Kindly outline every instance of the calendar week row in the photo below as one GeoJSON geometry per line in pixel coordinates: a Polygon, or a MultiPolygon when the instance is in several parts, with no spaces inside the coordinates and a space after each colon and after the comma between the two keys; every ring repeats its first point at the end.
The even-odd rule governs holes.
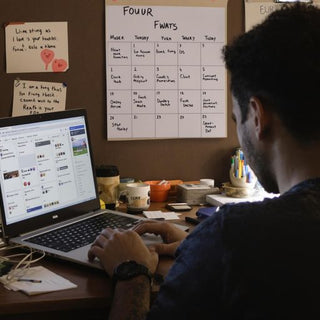
{"type": "Polygon", "coordinates": [[[222,114],[157,114],[111,115],[108,116],[108,139],[124,139],[133,138],[137,139],[148,138],[172,138],[176,137],[185,138],[195,138],[199,137],[208,138],[226,137],[226,117],[224,113],[222,114]]]}
{"type": "Polygon", "coordinates": [[[111,66],[107,68],[107,89],[131,89],[135,90],[140,89],[217,89],[217,90],[225,88],[225,68],[222,66],[203,66],[201,67],[193,66],[115,66],[111,66]]]}
{"type": "Polygon", "coordinates": [[[226,109],[225,90],[178,90],[160,90],[162,91],[144,90],[135,91],[127,90],[107,90],[107,106],[108,114],[126,114],[133,113],[137,114],[166,113],[170,114],[179,113],[223,113],[226,109]]]}
{"type": "Polygon", "coordinates": [[[223,65],[221,51],[224,45],[223,41],[219,43],[183,42],[107,42],[107,61],[108,65],[223,65]]]}

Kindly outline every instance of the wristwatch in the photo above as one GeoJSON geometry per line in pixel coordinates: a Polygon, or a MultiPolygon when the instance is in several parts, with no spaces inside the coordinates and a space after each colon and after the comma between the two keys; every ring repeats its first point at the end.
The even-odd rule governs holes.
{"type": "Polygon", "coordinates": [[[152,274],[147,267],[132,260],[128,261],[126,261],[120,264],[114,269],[113,278],[113,282],[124,280],[128,280],[140,275],[144,275],[148,277],[151,284],[152,278],[152,274]]]}

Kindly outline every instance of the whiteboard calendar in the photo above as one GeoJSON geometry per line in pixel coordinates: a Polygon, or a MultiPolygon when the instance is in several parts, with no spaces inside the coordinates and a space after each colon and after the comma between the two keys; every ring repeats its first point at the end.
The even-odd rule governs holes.
{"type": "Polygon", "coordinates": [[[226,73],[221,51],[226,41],[226,8],[222,7],[145,6],[115,5],[106,5],[106,86],[107,130],[108,140],[153,139],[186,138],[215,138],[226,137],[226,73]]]}

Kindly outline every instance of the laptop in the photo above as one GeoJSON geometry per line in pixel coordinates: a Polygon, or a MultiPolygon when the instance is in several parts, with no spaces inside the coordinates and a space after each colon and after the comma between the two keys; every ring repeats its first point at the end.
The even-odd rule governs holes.
{"type": "MultiPolygon", "coordinates": [[[[1,212],[3,232],[6,241],[12,244],[20,244],[59,258],[101,269],[101,264],[97,261],[89,262],[87,256],[88,250],[98,234],[107,226],[115,228],[120,227],[124,229],[132,228],[138,222],[145,218],[127,214],[112,210],[101,210],[95,175],[95,169],[85,109],[73,109],[64,111],[0,119],[0,164],[1,212]]],[[[143,235],[143,240],[148,244],[161,241],[160,236],[150,235],[143,235]]]]}

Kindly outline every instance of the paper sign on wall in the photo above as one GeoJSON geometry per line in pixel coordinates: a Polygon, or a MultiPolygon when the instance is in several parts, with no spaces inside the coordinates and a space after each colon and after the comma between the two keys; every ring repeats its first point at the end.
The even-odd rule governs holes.
{"type": "MultiPolygon", "coordinates": [[[[267,17],[270,14],[274,11],[280,9],[287,2],[297,2],[294,0],[289,0],[285,1],[285,0],[280,1],[270,0],[269,1],[265,0],[245,0],[245,31],[249,31],[254,26],[264,21],[267,17]]],[[[316,6],[320,6],[320,0],[315,0],[311,2],[316,6]]]]}
{"type": "Polygon", "coordinates": [[[256,2],[252,1],[246,1],[245,4],[245,31],[247,31],[257,24],[261,23],[269,14],[278,9],[281,7],[281,3],[276,3],[272,1],[267,1],[263,2],[259,1],[256,2]]]}
{"type": "Polygon", "coordinates": [[[36,81],[32,81],[14,80],[14,88],[13,107],[12,116],[26,115],[33,114],[60,111],[65,109],[66,93],[66,85],[62,83],[44,82],[36,81]]]}
{"type": "Polygon", "coordinates": [[[47,72],[64,72],[69,69],[68,48],[67,22],[34,22],[30,23],[11,23],[7,25],[5,29],[6,41],[6,53],[7,73],[47,72]]]}

